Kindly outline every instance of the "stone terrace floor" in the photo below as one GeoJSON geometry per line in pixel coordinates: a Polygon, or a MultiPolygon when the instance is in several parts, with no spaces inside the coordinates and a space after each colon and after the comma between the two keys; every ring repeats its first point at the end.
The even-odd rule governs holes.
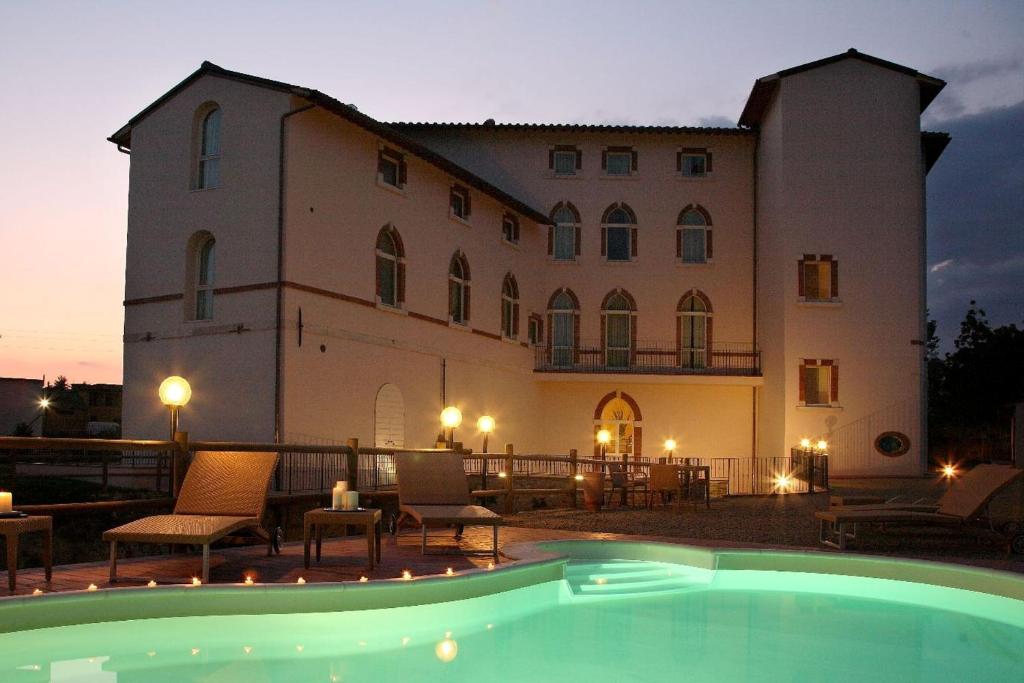
{"type": "MultiPolygon", "coordinates": [[[[285,544],[280,555],[266,557],[266,546],[259,545],[211,550],[211,583],[240,583],[247,574],[264,583],[293,583],[301,576],[308,582],[357,581],[362,575],[375,579],[397,579],[407,569],[417,576],[442,573],[449,567],[457,571],[488,565],[490,557],[468,557],[461,555],[420,555],[418,534],[406,530],[395,545],[386,536],[382,548],[382,563],[372,571],[367,569],[365,536],[324,538],[322,561],[318,565],[313,558],[309,571],[303,568],[303,547],[300,541],[285,544]]],[[[662,535],[647,536],[516,526],[505,526],[501,532],[501,545],[554,539],[633,540],[656,541],[714,547],[803,550],[813,549],[806,546],[787,546],[662,535]]],[[[119,580],[115,587],[140,586],[152,579],[162,584],[187,582],[200,571],[201,557],[195,553],[119,559],[119,580]]],[[[101,588],[109,587],[107,562],[54,566],[52,583],[46,584],[41,568],[22,569],[18,573],[17,594],[30,594],[37,588],[46,592],[82,590],[92,583],[101,588]]],[[[1024,571],[1024,557],[1011,559],[1003,556],[974,558],[924,557],[1011,571],[1024,571]]],[[[461,549],[487,551],[490,547],[490,530],[468,528],[461,544],[461,549]]],[[[431,544],[438,550],[442,545],[455,552],[454,541],[447,532],[432,532],[431,544]]]]}

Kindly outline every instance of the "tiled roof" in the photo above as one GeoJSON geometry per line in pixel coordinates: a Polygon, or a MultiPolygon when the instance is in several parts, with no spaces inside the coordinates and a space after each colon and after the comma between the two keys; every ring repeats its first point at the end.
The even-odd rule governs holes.
{"type": "Polygon", "coordinates": [[[204,60],[200,68],[136,115],[124,126],[107,139],[123,148],[130,149],[132,128],[168,100],[200,77],[210,75],[246,83],[256,86],[292,94],[347,120],[382,138],[437,167],[457,179],[495,199],[502,204],[538,223],[550,224],[549,217],[468,170],[398,131],[394,128],[367,115],[348,105],[317,90],[294,85],[228,70],[204,60]]]}
{"type": "Polygon", "coordinates": [[[398,129],[419,130],[451,128],[504,131],[581,132],[656,134],[695,134],[718,135],[750,135],[751,131],[745,128],[733,127],[669,126],[645,125],[541,123],[497,123],[492,120],[481,122],[388,122],[390,126],[398,129]]]}

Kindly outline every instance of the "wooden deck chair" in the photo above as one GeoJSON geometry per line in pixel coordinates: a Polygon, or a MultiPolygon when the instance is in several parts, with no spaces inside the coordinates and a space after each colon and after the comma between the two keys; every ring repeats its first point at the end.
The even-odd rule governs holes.
{"type": "Polygon", "coordinates": [[[953,485],[932,510],[929,506],[908,506],[901,508],[896,504],[889,507],[882,505],[836,507],[814,513],[819,522],[819,540],[821,544],[845,551],[847,540],[855,538],[857,526],[861,524],[899,524],[909,526],[942,526],[970,528],[982,520],[989,503],[998,493],[1024,476],[1024,471],[1010,466],[982,464],[977,466],[971,471],[972,477],[965,477],[953,485]]]}
{"type": "MultiPolygon", "coordinates": [[[[394,530],[396,536],[404,520],[412,518],[421,528],[421,553],[427,554],[427,528],[442,526],[490,526],[492,530],[492,549],[489,554],[498,562],[498,528],[502,523],[501,516],[484,507],[470,504],[471,500],[468,480],[465,473],[462,455],[458,453],[430,453],[396,452],[395,456],[400,516],[394,530]]],[[[471,555],[481,553],[466,552],[471,555]]]]}
{"type": "Polygon", "coordinates": [[[674,505],[678,510],[681,506],[682,494],[682,485],[680,475],[680,469],[677,465],[667,464],[651,464],[647,485],[647,492],[648,496],[647,505],[649,509],[653,507],[653,501],[655,493],[660,493],[663,505],[666,500],[666,494],[674,494],[674,505]]]}
{"type": "Polygon", "coordinates": [[[232,533],[245,530],[267,541],[269,556],[274,540],[261,526],[271,479],[279,456],[272,452],[197,452],[187,472],[172,514],[145,517],[104,532],[102,539],[110,544],[110,582],[117,581],[117,546],[119,542],[202,546],[202,581],[209,582],[209,554],[210,544],[232,533]]]}

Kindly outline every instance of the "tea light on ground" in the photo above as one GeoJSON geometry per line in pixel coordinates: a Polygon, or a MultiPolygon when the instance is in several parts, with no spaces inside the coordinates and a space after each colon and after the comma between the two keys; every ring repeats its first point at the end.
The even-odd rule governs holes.
{"type": "Polygon", "coordinates": [[[365,576],[361,576],[359,579],[360,582],[368,582],[369,578],[365,576]]]}
{"type": "Polygon", "coordinates": [[[155,588],[158,584],[155,580],[151,580],[147,583],[147,587],[151,588],[155,588]]]}
{"type": "Polygon", "coordinates": [[[35,590],[34,588],[32,595],[42,595],[43,593],[43,591],[41,589],[37,588],[35,590]]]}
{"type": "Polygon", "coordinates": [[[95,584],[91,583],[92,584],[89,584],[86,590],[89,591],[97,591],[99,587],[95,584]]]}
{"type": "Polygon", "coordinates": [[[244,581],[244,585],[249,586],[250,586],[254,585],[254,581],[252,577],[250,576],[245,576],[244,581]]]}
{"type": "Polygon", "coordinates": [[[299,585],[303,585],[307,582],[306,581],[303,577],[299,577],[296,582],[299,585]]]}
{"type": "Polygon", "coordinates": [[[401,579],[406,580],[411,580],[412,578],[412,574],[410,570],[403,570],[401,579]]]}
{"type": "Polygon", "coordinates": [[[191,585],[194,586],[201,586],[202,584],[201,580],[197,577],[193,577],[191,581],[191,585]]]}
{"type": "Polygon", "coordinates": [[[489,571],[494,569],[495,567],[494,563],[493,562],[489,562],[487,566],[487,570],[489,571]]]}
{"type": "Polygon", "coordinates": [[[455,573],[452,567],[448,567],[446,570],[445,574],[448,576],[453,576],[456,574],[455,573]]]}

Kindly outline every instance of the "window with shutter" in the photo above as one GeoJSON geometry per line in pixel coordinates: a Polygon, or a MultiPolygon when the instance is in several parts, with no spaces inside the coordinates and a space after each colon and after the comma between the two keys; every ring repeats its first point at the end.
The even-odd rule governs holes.
{"type": "Polygon", "coordinates": [[[404,156],[395,150],[385,147],[380,147],[378,155],[378,181],[382,184],[401,189],[404,188],[406,174],[404,156]]]}

